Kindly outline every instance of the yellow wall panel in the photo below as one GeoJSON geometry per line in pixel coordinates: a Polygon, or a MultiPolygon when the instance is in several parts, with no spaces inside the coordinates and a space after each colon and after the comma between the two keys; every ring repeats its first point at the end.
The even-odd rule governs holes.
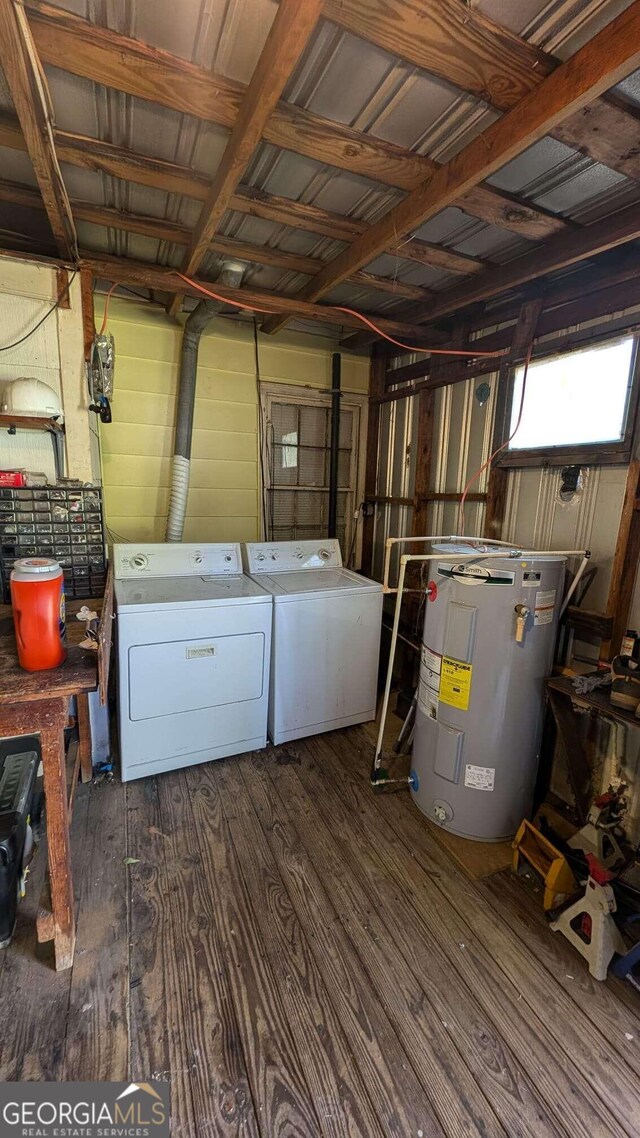
{"type": "MultiPolygon", "coordinates": [[[[130,393],[147,393],[160,396],[175,396],[175,366],[168,362],[136,359],[134,364],[131,357],[123,357],[122,353],[118,351],[118,398],[130,393]],[[129,361],[128,365],[123,363],[123,359],[129,361]]],[[[204,367],[199,363],[197,392],[200,398],[217,399],[230,402],[254,403],[256,395],[256,384],[255,375],[239,373],[231,375],[217,368],[204,367]]]]}
{"type": "MultiPolygon", "coordinates": [[[[172,439],[175,410],[175,395],[161,395],[144,392],[130,392],[124,391],[118,397],[118,415],[124,422],[141,426],[152,425],[160,425],[167,428],[172,439]]],[[[249,406],[245,403],[231,402],[220,399],[202,399],[199,392],[195,407],[194,425],[196,429],[214,427],[218,431],[244,432],[256,429],[256,413],[254,405],[249,406]]]]}
{"type": "MultiPolygon", "coordinates": [[[[128,540],[163,540],[168,505],[177,382],[182,324],[169,318],[162,308],[114,297],[109,306],[108,328],[116,342],[115,394],[112,407],[113,423],[100,427],[107,522],[112,533],[128,540]]],[[[257,424],[257,390],[252,326],[217,318],[201,339],[185,541],[255,540],[259,532],[259,466],[257,424]]],[[[338,346],[327,338],[284,332],[275,337],[258,335],[261,380],[328,389],[331,383],[331,356],[338,346]]],[[[342,382],[345,392],[366,392],[368,387],[368,359],[342,353],[342,382]]],[[[105,298],[96,296],[96,324],[100,324],[105,298]]]]}

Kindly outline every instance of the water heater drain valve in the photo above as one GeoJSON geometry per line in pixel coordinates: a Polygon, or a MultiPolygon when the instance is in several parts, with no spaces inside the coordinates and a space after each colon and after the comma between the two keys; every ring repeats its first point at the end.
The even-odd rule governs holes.
{"type": "Polygon", "coordinates": [[[432,810],[434,821],[440,825],[444,826],[452,821],[454,814],[453,809],[449,803],[444,800],[435,800],[433,804],[432,810]]]}
{"type": "Polygon", "coordinates": [[[530,610],[525,604],[518,604],[515,607],[516,621],[515,639],[517,643],[522,643],[524,639],[525,626],[527,618],[530,614],[530,610]]]}

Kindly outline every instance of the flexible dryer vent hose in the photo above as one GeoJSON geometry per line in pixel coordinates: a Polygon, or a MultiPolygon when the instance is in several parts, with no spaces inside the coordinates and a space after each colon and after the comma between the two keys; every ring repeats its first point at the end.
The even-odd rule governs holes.
{"type": "Polygon", "coordinates": [[[190,460],[175,453],[172,460],[172,468],[171,489],[169,510],[166,527],[166,540],[170,542],[180,542],[183,536],[184,522],[186,513],[190,476],[190,460]]]}
{"type": "MultiPolygon", "coordinates": [[[[212,319],[225,305],[224,301],[208,299],[200,302],[187,318],[183,332],[178,383],[176,417],[169,514],[167,520],[165,538],[167,542],[180,542],[183,538],[190,474],[190,463],[197,380],[198,355],[201,336],[212,319]]],[[[218,281],[223,285],[238,289],[242,280],[244,266],[237,262],[225,262],[218,281]]]]}

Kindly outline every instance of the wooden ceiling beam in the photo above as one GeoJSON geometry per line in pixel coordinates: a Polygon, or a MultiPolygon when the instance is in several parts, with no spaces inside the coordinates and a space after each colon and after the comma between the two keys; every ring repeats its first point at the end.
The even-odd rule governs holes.
{"type": "MultiPolygon", "coordinates": [[[[510,110],[530,91],[536,88],[559,64],[558,60],[459,0],[438,0],[437,4],[425,4],[415,0],[330,0],[325,0],[324,15],[335,24],[451,84],[501,111],[510,110]]],[[[554,137],[591,158],[634,179],[640,179],[640,125],[634,108],[605,96],[570,117],[551,132],[554,137]]]]}
{"type": "Polygon", "coordinates": [[[40,64],[21,0],[0,0],[0,62],[10,91],[45,208],[58,250],[65,259],[74,260],[77,254],[77,241],[70,207],[56,155],[53,138],[51,105],[45,77],[40,64]]]}
{"type": "MultiPolygon", "coordinates": [[[[41,0],[28,0],[29,20],[41,60],[59,69],[232,130],[247,89],[244,84],[210,72],[143,42],[103,28],[41,0]]],[[[397,189],[412,191],[439,167],[433,160],[369,134],[362,133],[299,107],[280,102],[264,126],[263,141],[397,189]]],[[[458,205],[471,215],[536,241],[565,230],[568,223],[544,210],[487,186],[474,186],[458,205]]]]}
{"type": "Polygon", "coordinates": [[[325,0],[324,14],[330,21],[356,35],[473,95],[477,98],[501,110],[510,109],[555,68],[555,61],[543,52],[459,0],[442,0],[427,4],[420,0],[325,0]]]}
{"type": "MultiPolygon", "coordinates": [[[[191,232],[186,226],[144,215],[133,214],[85,201],[71,200],[74,219],[107,228],[111,228],[186,247],[190,244],[191,232]]],[[[249,262],[312,276],[321,269],[323,262],[317,258],[292,253],[267,246],[257,246],[219,235],[210,242],[207,251],[249,262]]],[[[354,284],[425,304],[434,298],[435,293],[391,278],[380,277],[370,273],[358,272],[350,280],[354,284]]],[[[0,180],[0,200],[32,209],[42,210],[42,203],[38,191],[26,185],[0,180]]]]}
{"type": "MultiPolygon", "coordinates": [[[[82,250],[81,255],[81,265],[99,278],[116,283],[139,286],[172,294],[180,290],[189,296],[202,300],[202,293],[194,286],[184,283],[175,270],[157,265],[82,250]]],[[[285,310],[290,318],[298,318],[322,323],[339,324],[350,327],[362,327],[362,323],[357,317],[328,306],[310,303],[302,299],[261,290],[246,288],[236,289],[221,285],[214,281],[199,279],[198,283],[229,300],[231,306],[236,299],[242,303],[270,313],[276,313],[285,310]]],[[[416,335],[415,325],[374,315],[370,317],[387,335],[407,339],[416,335]]],[[[441,342],[444,336],[434,332],[434,342],[441,342]]]]}
{"type": "MultiPolygon", "coordinates": [[[[585,343],[600,338],[609,331],[612,336],[638,326],[640,322],[637,314],[630,312],[608,325],[601,325],[596,329],[583,328],[581,333],[565,331],[575,325],[609,317],[612,313],[634,308],[640,303],[640,282],[636,275],[616,283],[608,283],[605,287],[593,290],[586,299],[581,295],[562,305],[551,304],[548,297],[542,296],[543,308],[536,329],[536,340],[558,333],[560,337],[551,344],[541,345],[541,349],[556,351],[581,341],[585,343]]],[[[386,389],[401,383],[415,382],[415,391],[424,387],[422,380],[431,375],[431,360],[426,358],[413,364],[402,365],[386,372],[386,389]]],[[[515,322],[495,332],[491,332],[473,341],[473,345],[478,352],[501,352],[511,348],[515,322]]],[[[453,370],[455,374],[452,382],[464,381],[496,370],[496,360],[481,357],[474,360],[460,359],[453,370]]],[[[351,350],[350,345],[345,341],[344,350],[351,350]]],[[[454,346],[450,339],[445,347],[454,346]]]]}
{"type": "MultiPolygon", "coordinates": [[[[638,251],[636,246],[629,244],[600,255],[592,264],[588,262],[574,271],[553,280],[539,278],[514,294],[489,298],[487,303],[478,304],[469,310],[465,320],[470,332],[481,332],[497,324],[503,325],[516,320],[524,299],[543,297],[545,311],[584,301],[594,293],[607,289],[616,290],[626,282],[634,281],[638,276],[638,251]]],[[[345,336],[341,343],[345,350],[359,351],[368,347],[376,339],[369,333],[354,332],[345,336]]],[[[433,332],[442,332],[443,324],[452,324],[446,317],[444,321],[423,324],[420,336],[421,341],[428,340],[433,332]]],[[[389,356],[397,355],[392,346],[383,343],[378,346],[389,356]]],[[[415,376],[427,374],[419,365],[408,365],[415,369],[415,376]]]]}
{"type": "MultiPolygon", "coordinates": [[[[210,243],[230,205],[232,197],[260,141],[266,125],[315,29],[321,14],[323,0],[280,0],[272,25],[242,101],[221,161],[193,232],[183,264],[183,271],[188,277],[196,273],[209,249],[210,243]]],[[[181,305],[177,296],[168,307],[173,316],[181,305]]]]}
{"type": "MultiPolygon", "coordinates": [[[[141,155],[122,147],[86,136],[55,130],[54,136],[58,157],[61,162],[147,186],[169,193],[181,194],[204,202],[210,182],[205,176],[185,167],[163,160],[141,155]]],[[[272,194],[253,187],[240,185],[232,196],[229,209],[337,240],[348,242],[367,231],[370,225],[357,219],[321,209],[315,205],[272,194]]],[[[395,243],[386,250],[390,255],[464,275],[476,275],[491,266],[489,262],[457,252],[449,248],[414,239],[398,247],[395,243]]],[[[10,116],[0,114],[0,146],[21,150],[27,149],[18,121],[10,116]]]]}
{"type": "MultiPolygon", "coordinates": [[[[306,300],[317,300],[379,254],[391,240],[411,231],[450,205],[546,134],[557,124],[633,71],[640,62],[640,0],[634,0],[631,5],[520,101],[518,105],[491,125],[398,205],[394,207],[373,227],[330,263],[304,289],[302,294],[306,300]]],[[[284,320],[269,320],[265,326],[267,331],[277,331],[284,320]]]]}
{"type": "Polygon", "coordinates": [[[429,322],[457,312],[471,304],[519,287],[527,283],[640,238],[640,207],[635,203],[626,209],[575,232],[563,236],[525,256],[493,269],[465,285],[455,287],[441,294],[434,304],[431,300],[428,316],[429,322]]]}

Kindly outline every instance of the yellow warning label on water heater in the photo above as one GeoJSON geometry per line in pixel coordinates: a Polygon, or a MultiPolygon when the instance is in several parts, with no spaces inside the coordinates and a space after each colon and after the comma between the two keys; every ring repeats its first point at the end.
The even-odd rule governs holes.
{"type": "Polygon", "coordinates": [[[472,665],[455,659],[444,656],[442,660],[439,698],[440,702],[464,711],[468,710],[472,678],[472,665]]]}

